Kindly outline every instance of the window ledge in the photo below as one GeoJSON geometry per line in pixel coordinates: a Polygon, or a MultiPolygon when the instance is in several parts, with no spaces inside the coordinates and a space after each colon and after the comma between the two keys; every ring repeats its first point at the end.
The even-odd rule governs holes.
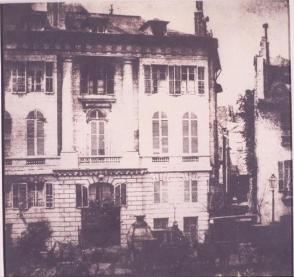
{"type": "Polygon", "coordinates": [[[97,108],[105,107],[106,108],[111,108],[112,104],[116,102],[116,97],[113,95],[80,95],[78,98],[81,102],[84,108],[94,107],[97,108]]]}

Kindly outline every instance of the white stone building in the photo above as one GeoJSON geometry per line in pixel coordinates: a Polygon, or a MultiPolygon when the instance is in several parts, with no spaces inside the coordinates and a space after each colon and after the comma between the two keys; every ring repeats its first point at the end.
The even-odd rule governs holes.
{"type": "Polygon", "coordinates": [[[195,24],[195,34],[185,34],[168,30],[166,21],[156,20],[145,21],[139,16],[90,13],[80,5],[55,3],[4,5],[3,48],[4,61],[5,153],[5,224],[14,239],[31,223],[47,219],[53,231],[52,238],[58,241],[70,241],[89,240],[91,225],[103,234],[114,243],[118,237],[122,245],[126,245],[126,234],[136,214],[144,214],[149,225],[154,229],[163,229],[177,221],[181,230],[192,239],[203,239],[208,226],[208,192],[217,171],[216,89],[220,86],[215,82],[220,69],[217,40],[207,32],[201,1],[196,1],[195,24]],[[91,213],[90,209],[104,208],[106,204],[112,206],[116,216],[112,227],[103,233],[91,213]]]}

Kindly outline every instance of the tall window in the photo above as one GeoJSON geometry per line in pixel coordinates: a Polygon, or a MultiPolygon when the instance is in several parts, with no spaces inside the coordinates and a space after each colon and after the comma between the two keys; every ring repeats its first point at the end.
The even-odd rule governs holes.
{"type": "Polygon", "coordinates": [[[5,156],[8,156],[11,148],[11,140],[12,124],[12,120],[10,114],[6,111],[5,110],[4,119],[4,150],[5,156]]]}
{"type": "Polygon", "coordinates": [[[25,183],[14,183],[13,185],[12,183],[13,203],[13,208],[26,209],[28,208],[28,199],[27,184],[25,183]]]}
{"type": "Polygon", "coordinates": [[[282,161],[278,162],[279,180],[279,190],[280,192],[287,191],[292,191],[293,187],[292,180],[292,161],[290,160],[284,160],[286,161],[282,161]]]}
{"type": "Polygon", "coordinates": [[[153,144],[153,153],[155,154],[168,153],[168,120],[166,114],[163,112],[157,112],[153,114],[152,124],[153,144]]]}
{"type": "Polygon", "coordinates": [[[76,207],[79,208],[88,207],[88,189],[87,187],[80,184],[76,184],[76,207]]]}
{"type": "Polygon", "coordinates": [[[119,206],[122,205],[126,205],[126,184],[122,183],[124,184],[121,184],[115,187],[115,204],[119,206]]]}
{"type": "Polygon", "coordinates": [[[166,181],[161,180],[159,181],[155,181],[154,184],[154,203],[167,203],[168,201],[168,182],[166,181]]]}
{"type": "Polygon", "coordinates": [[[94,110],[90,112],[89,116],[89,120],[91,137],[91,155],[96,156],[101,155],[105,155],[105,116],[98,110],[94,110]]]}
{"type": "Polygon", "coordinates": [[[28,197],[29,204],[28,202],[29,207],[35,207],[44,206],[43,193],[43,191],[44,185],[39,183],[32,183],[28,184],[28,193],[29,199],[28,197]]]}
{"type": "Polygon", "coordinates": [[[184,201],[187,202],[197,202],[198,200],[198,192],[197,181],[195,180],[185,180],[184,183],[184,201]]]}
{"type": "Polygon", "coordinates": [[[183,119],[183,153],[186,154],[194,154],[198,152],[198,143],[197,124],[197,118],[195,114],[193,113],[188,113],[188,112],[184,114],[183,119]]]}
{"type": "Polygon", "coordinates": [[[100,95],[108,95],[106,94],[113,95],[114,93],[114,75],[115,71],[113,66],[104,64],[92,63],[88,63],[81,66],[80,92],[81,94],[100,95]]]}
{"type": "Polygon", "coordinates": [[[161,82],[166,80],[167,74],[167,66],[163,65],[144,65],[145,88],[145,93],[158,93],[159,89],[161,85],[161,82]]]}
{"type": "Polygon", "coordinates": [[[42,114],[39,111],[35,110],[31,112],[30,112],[27,117],[27,155],[29,156],[40,155],[44,155],[44,125],[45,119],[42,114]]]}
{"type": "Polygon", "coordinates": [[[53,93],[53,62],[44,62],[40,61],[40,62],[35,61],[33,62],[18,62],[12,63],[11,76],[11,85],[12,91],[16,93],[38,92],[42,92],[53,93]]]}

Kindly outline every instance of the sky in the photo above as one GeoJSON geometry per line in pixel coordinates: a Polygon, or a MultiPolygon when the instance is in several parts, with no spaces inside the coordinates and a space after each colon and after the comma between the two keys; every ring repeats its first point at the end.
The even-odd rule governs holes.
{"type": "MultiPolygon", "coordinates": [[[[289,59],[289,27],[288,4],[288,0],[204,0],[204,14],[209,17],[208,28],[219,41],[219,53],[222,69],[218,82],[223,86],[223,93],[219,94],[219,104],[222,105],[230,104],[234,105],[239,95],[244,93],[246,89],[254,89],[254,68],[253,64],[254,56],[258,53],[260,40],[264,33],[262,26],[264,22],[269,24],[268,34],[270,46],[270,52],[271,60],[280,55],[285,58],[289,59]]],[[[140,15],[146,20],[155,18],[159,18],[170,22],[168,28],[188,33],[194,33],[194,22],[195,0],[99,0],[93,1],[87,0],[82,2],[85,8],[92,12],[97,12],[108,13],[111,4],[113,3],[114,13],[119,14],[140,15]]]]}

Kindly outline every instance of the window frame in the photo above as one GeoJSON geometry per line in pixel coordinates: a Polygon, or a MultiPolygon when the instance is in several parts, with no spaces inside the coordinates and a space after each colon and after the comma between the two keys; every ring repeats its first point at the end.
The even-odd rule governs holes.
{"type": "Polygon", "coordinates": [[[198,148],[199,150],[198,143],[198,119],[195,113],[191,112],[187,112],[183,115],[182,120],[182,151],[183,155],[191,155],[198,154],[198,148]],[[187,134],[185,134],[185,127],[187,127],[187,134]],[[193,128],[193,124],[195,124],[194,128],[193,128]],[[195,134],[193,134],[193,130],[194,130],[195,134]]]}
{"type": "Polygon", "coordinates": [[[89,206],[89,189],[86,185],[82,184],[75,184],[76,190],[76,208],[81,209],[90,207],[89,206]],[[78,188],[80,188],[81,196],[81,200],[79,204],[78,200],[78,188]],[[86,192],[86,196],[84,196],[85,194],[86,192]],[[82,205],[79,205],[80,204],[82,205]]]}
{"type": "Polygon", "coordinates": [[[11,188],[12,196],[12,208],[14,209],[27,210],[29,207],[28,202],[28,184],[26,183],[12,183],[12,190],[11,188]],[[25,188],[25,205],[24,207],[20,207],[20,199],[21,201],[20,192],[20,186],[24,186],[25,188]],[[15,186],[17,191],[17,196],[15,197],[14,193],[15,189],[15,186]],[[17,204],[16,206],[15,199],[17,199],[17,204]]]}
{"type": "Polygon", "coordinates": [[[168,181],[166,180],[157,180],[153,182],[153,200],[154,204],[164,204],[169,202],[168,181]]]}
{"type": "Polygon", "coordinates": [[[14,94],[39,93],[53,94],[54,92],[55,80],[54,67],[55,66],[54,61],[52,61],[41,59],[33,59],[35,60],[17,61],[10,61],[10,73],[9,90],[14,94]],[[18,88],[21,78],[24,88],[21,90],[18,88]],[[22,65],[23,69],[23,75],[19,74],[19,69],[22,65]],[[35,80],[39,78],[38,75],[41,77],[40,83],[35,80]],[[51,68],[50,72],[48,72],[48,68],[49,64],[51,68]],[[37,87],[39,83],[40,88],[37,87]],[[46,88],[50,87],[50,89],[46,88]]]}
{"type": "Polygon", "coordinates": [[[285,192],[292,191],[293,189],[292,169],[293,165],[293,161],[291,160],[285,160],[283,161],[278,161],[278,188],[279,192],[285,192]]]}
{"type": "Polygon", "coordinates": [[[45,155],[45,126],[46,120],[42,113],[38,110],[34,110],[28,113],[26,120],[26,136],[27,152],[27,156],[30,157],[44,157],[45,155]],[[33,127],[28,125],[30,124],[28,123],[33,123],[33,127]],[[30,152],[30,147],[32,147],[32,152],[30,152]],[[31,127],[33,130],[28,129],[31,127]],[[32,135],[29,134],[31,133],[32,135]]]}
{"type": "Polygon", "coordinates": [[[153,154],[158,155],[168,155],[169,151],[169,141],[168,128],[169,130],[168,118],[165,112],[160,111],[153,113],[152,120],[152,142],[153,154]],[[155,126],[157,126],[157,130],[156,131],[155,126]],[[158,144],[158,147],[154,147],[157,146],[158,144]]]}
{"type": "Polygon", "coordinates": [[[116,206],[121,206],[119,207],[126,206],[127,206],[127,187],[126,183],[121,183],[123,184],[119,184],[114,187],[114,202],[116,206]],[[123,200],[125,201],[122,201],[123,200]]]}
{"type": "Polygon", "coordinates": [[[192,180],[184,180],[184,202],[187,203],[197,203],[198,201],[198,181],[194,179],[190,179],[192,180]],[[194,187],[194,191],[193,189],[194,187]]]}
{"type": "Polygon", "coordinates": [[[100,63],[96,61],[95,62],[85,63],[80,64],[80,95],[103,96],[107,95],[114,96],[115,94],[115,86],[114,81],[116,73],[115,66],[109,63],[100,63]]]}
{"type": "Polygon", "coordinates": [[[161,218],[153,218],[153,229],[157,231],[158,230],[164,230],[168,229],[169,219],[168,217],[163,217],[161,218]],[[165,225],[167,226],[164,228],[159,228],[156,226],[158,226],[162,227],[160,226],[165,225]],[[167,221],[163,223],[164,222],[158,222],[161,221],[167,221]]]}
{"type": "Polygon", "coordinates": [[[96,110],[91,110],[88,115],[88,129],[90,140],[89,139],[90,151],[90,155],[93,156],[98,157],[102,157],[106,155],[106,119],[104,114],[99,110],[95,109],[96,110]],[[96,132],[94,133],[93,129],[94,130],[95,128],[96,132]],[[100,146],[104,146],[101,149],[100,146]],[[96,114],[93,116],[94,112],[96,114]],[[95,150],[97,152],[92,152],[95,150]],[[96,148],[94,149],[95,144],[96,148]]]}

